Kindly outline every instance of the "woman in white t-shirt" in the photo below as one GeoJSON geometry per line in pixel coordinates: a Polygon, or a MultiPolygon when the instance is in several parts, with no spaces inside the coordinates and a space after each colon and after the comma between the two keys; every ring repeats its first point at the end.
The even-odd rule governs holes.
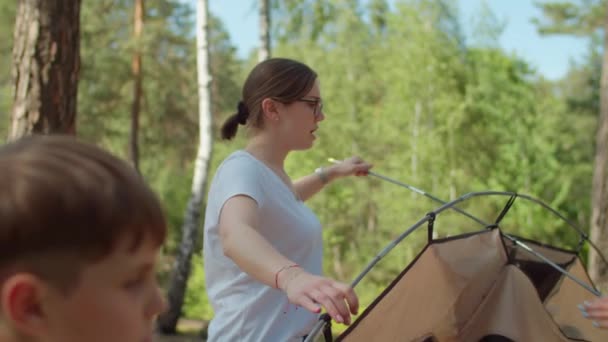
{"type": "Polygon", "coordinates": [[[239,125],[246,125],[251,133],[245,149],[234,152],[220,164],[210,185],[204,225],[204,258],[207,292],[215,313],[208,330],[208,341],[299,341],[312,329],[322,307],[338,322],[350,325],[351,317],[359,309],[357,296],[349,285],[322,276],[322,235],[320,222],[304,202],[334,179],[352,175],[366,175],[371,165],[356,157],[325,168],[319,168],[312,174],[293,182],[284,170],[284,162],[289,152],[311,148],[315,139],[315,132],[324,116],[317,74],[306,65],[290,59],[274,58],[259,63],[250,73],[244,85],[237,112],[227,120],[222,128],[222,138],[229,139],[233,138],[239,125]]]}

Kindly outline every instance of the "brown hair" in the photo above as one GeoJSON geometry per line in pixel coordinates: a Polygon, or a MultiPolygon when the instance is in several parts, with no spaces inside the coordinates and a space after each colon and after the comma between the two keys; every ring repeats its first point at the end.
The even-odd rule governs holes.
{"type": "Polygon", "coordinates": [[[160,246],[166,237],[165,219],[158,199],[140,176],[125,162],[98,147],[67,136],[31,136],[13,142],[0,148],[0,284],[14,272],[31,272],[63,290],[67,290],[77,282],[82,266],[99,260],[111,253],[120,238],[132,238],[131,251],[136,250],[145,238],[150,237],[160,246]]]}
{"type": "Polygon", "coordinates": [[[253,68],[245,82],[242,91],[242,98],[237,107],[237,112],[228,118],[222,126],[222,139],[231,140],[236,134],[239,124],[246,124],[258,128],[262,128],[262,101],[267,98],[271,98],[282,103],[289,104],[307,94],[314,85],[317,75],[309,66],[297,61],[284,58],[271,58],[260,63],[253,68]]]}

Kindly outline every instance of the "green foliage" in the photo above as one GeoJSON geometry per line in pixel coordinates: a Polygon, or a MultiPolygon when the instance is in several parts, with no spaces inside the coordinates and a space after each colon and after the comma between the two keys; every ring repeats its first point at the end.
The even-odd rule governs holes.
{"type": "Polygon", "coordinates": [[[556,151],[559,155],[558,162],[570,166],[570,172],[566,177],[563,172],[554,177],[559,181],[565,181],[570,193],[577,194],[572,198],[583,198],[584,200],[576,204],[558,205],[559,209],[578,221],[581,226],[587,227],[591,204],[589,200],[591,184],[591,178],[594,154],[595,136],[600,97],[600,78],[602,71],[603,39],[606,33],[604,27],[608,2],[604,0],[581,0],[577,1],[560,1],[537,4],[542,12],[542,16],[533,20],[541,34],[562,34],[580,36],[589,38],[589,50],[584,62],[579,65],[573,65],[567,76],[554,86],[554,93],[558,94],[560,101],[558,110],[561,114],[561,121],[558,125],[557,134],[561,142],[556,151]]]}
{"type": "Polygon", "coordinates": [[[583,36],[590,35],[602,27],[606,9],[607,2],[604,0],[578,0],[576,1],[564,1],[537,3],[536,6],[542,11],[543,15],[541,18],[536,18],[532,21],[538,26],[539,30],[542,34],[571,34],[583,36]]]}
{"type": "MultiPolygon", "coordinates": [[[[487,8],[470,45],[463,39],[455,1],[441,0],[366,1],[275,1],[273,30],[277,43],[272,55],[296,58],[310,65],[319,73],[326,118],[321,122],[315,149],[290,155],[286,171],[295,178],[309,173],[332,157],[338,159],[359,155],[373,163],[377,172],[450,200],[471,191],[512,190],[538,197],[583,228],[587,226],[589,215],[594,128],[598,102],[599,53],[595,47],[581,65],[575,65],[564,81],[552,83],[541,78],[524,61],[499,49],[498,40],[504,26],[487,8]]],[[[190,193],[193,164],[198,138],[197,115],[198,107],[193,9],[182,1],[164,0],[147,3],[143,43],[144,97],[141,124],[141,171],[162,199],[171,231],[163,252],[170,261],[180,238],[184,209],[190,193]]],[[[408,190],[372,177],[342,179],[333,183],[307,203],[319,216],[325,228],[325,273],[349,283],[390,242],[439,204],[408,190]]],[[[124,0],[83,1],[82,16],[82,69],[79,93],[78,132],[83,138],[97,142],[122,156],[126,155],[132,93],[130,64],[134,43],[131,38],[132,3],[124,0]]],[[[211,46],[212,86],[215,138],[224,119],[234,112],[244,78],[255,62],[255,56],[241,61],[220,20],[211,17],[211,46]]],[[[573,247],[577,236],[562,222],[538,206],[519,199],[502,223],[507,232],[560,246],[573,247]]],[[[427,241],[424,227],[407,238],[379,263],[356,288],[363,306],[367,306],[404,266],[413,260],[427,241]]],[[[189,318],[208,319],[213,315],[205,294],[201,257],[195,254],[183,313],[189,318]]],[[[486,222],[493,222],[506,202],[506,196],[467,200],[460,206],[486,222]]],[[[436,220],[436,236],[448,236],[481,228],[475,222],[454,212],[445,212],[436,220]]],[[[226,155],[244,145],[246,135],[241,133],[235,141],[214,143],[209,178],[226,155]]],[[[10,67],[8,40],[0,39],[0,66],[10,67]]],[[[1,4],[0,26],[10,27],[11,4],[1,4]]],[[[9,99],[0,97],[0,113],[8,111],[9,99]]],[[[564,6],[563,15],[581,15],[584,6],[573,12],[564,6]]],[[[10,86],[2,73],[0,88],[10,86]]],[[[0,121],[0,135],[6,129],[0,121]]]]}
{"type": "MultiPolygon", "coordinates": [[[[193,8],[181,1],[165,0],[147,4],[142,41],[144,96],[140,121],[141,172],[163,199],[171,231],[166,248],[168,253],[174,250],[180,238],[184,209],[190,192],[193,164],[198,138],[198,102],[196,72],[196,44],[193,32],[193,8]]],[[[82,69],[79,93],[79,136],[97,142],[120,155],[126,156],[130,120],[130,107],[132,99],[132,81],[130,67],[133,45],[131,34],[132,2],[106,0],[84,3],[82,10],[82,69]]],[[[234,100],[240,90],[236,80],[240,75],[241,66],[236,57],[236,50],[231,44],[228,35],[220,22],[212,16],[210,27],[210,52],[212,72],[215,76],[212,84],[214,117],[219,118],[232,109],[234,100]]]]}
{"type": "Polygon", "coordinates": [[[202,257],[198,254],[193,256],[192,261],[192,269],[190,277],[188,280],[186,295],[184,299],[183,313],[185,318],[203,320],[208,319],[213,316],[213,312],[208,301],[205,288],[205,275],[204,273],[202,257]]]}
{"type": "Polygon", "coordinates": [[[12,57],[13,35],[17,2],[13,1],[0,2],[0,27],[3,27],[0,31],[0,140],[4,141],[8,135],[8,130],[10,118],[10,113],[12,106],[13,90],[12,67],[12,57]]]}

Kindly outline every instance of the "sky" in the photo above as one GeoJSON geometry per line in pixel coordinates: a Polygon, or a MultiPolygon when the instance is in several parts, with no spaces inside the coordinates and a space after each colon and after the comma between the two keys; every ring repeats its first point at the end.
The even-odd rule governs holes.
{"type": "MultiPolygon", "coordinates": [[[[507,53],[514,54],[526,61],[543,76],[552,80],[558,79],[565,75],[572,61],[581,61],[587,50],[587,41],[583,39],[564,36],[540,36],[530,18],[540,17],[540,11],[533,5],[535,0],[485,0],[485,2],[500,21],[504,22],[506,26],[500,38],[500,45],[507,53]]],[[[231,37],[232,42],[236,46],[240,57],[247,56],[258,45],[258,25],[257,0],[216,0],[209,2],[210,11],[222,20],[231,37]]],[[[483,0],[459,0],[462,21],[466,32],[473,30],[467,24],[475,21],[481,7],[483,0]]]]}

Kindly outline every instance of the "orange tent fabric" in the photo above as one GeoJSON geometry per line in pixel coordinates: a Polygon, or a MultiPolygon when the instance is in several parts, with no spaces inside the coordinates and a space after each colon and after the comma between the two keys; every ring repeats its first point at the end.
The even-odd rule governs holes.
{"type": "MultiPolygon", "coordinates": [[[[595,328],[590,321],[583,318],[577,306],[584,301],[595,299],[594,295],[549,265],[529,254],[506,239],[498,228],[443,239],[432,240],[417,257],[376,299],[362,314],[337,340],[349,342],[366,341],[436,341],[445,342],[510,341],[526,342],[553,341],[608,341],[608,331],[595,328]]],[[[592,284],[576,253],[524,240],[528,245],[584,282],[592,284]]]]}

